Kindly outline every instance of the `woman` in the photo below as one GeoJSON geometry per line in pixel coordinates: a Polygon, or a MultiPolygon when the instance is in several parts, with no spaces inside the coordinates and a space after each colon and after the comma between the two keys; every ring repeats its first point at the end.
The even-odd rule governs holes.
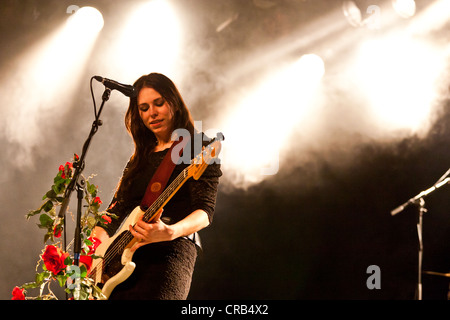
{"type": "MultiPolygon", "coordinates": [[[[129,228],[132,235],[141,241],[133,246],[134,255],[133,260],[136,264],[136,268],[130,277],[114,289],[109,299],[168,299],[173,300],[186,299],[188,295],[197,254],[197,247],[192,239],[196,232],[208,226],[212,221],[215,205],[218,184],[221,173],[219,164],[210,164],[199,180],[189,179],[178,191],[164,208],[162,217],[160,212],[153,223],[147,223],[141,220],[129,228]]],[[[171,139],[173,131],[180,128],[188,130],[191,134],[191,141],[194,141],[194,134],[202,134],[195,131],[191,116],[179,92],[173,82],[163,74],[154,73],[138,78],[134,85],[138,93],[137,98],[131,98],[125,118],[125,125],[135,144],[134,152],[125,168],[116,193],[107,211],[119,217],[106,227],[96,227],[93,235],[102,242],[113,234],[131,211],[140,204],[148,184],[159,165],[173,143],[171,139]]],[[[167,185],[187,166],[185,163],[176,165],[167,185]]],[[[193,157],[193,150],[184,151],[190,152],[193,157]]]]}

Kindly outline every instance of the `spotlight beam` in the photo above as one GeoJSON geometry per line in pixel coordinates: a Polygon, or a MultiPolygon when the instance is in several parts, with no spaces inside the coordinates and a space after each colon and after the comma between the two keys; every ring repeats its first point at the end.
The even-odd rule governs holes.
{"type": "MultiPolygon", "coordinates": [[[[9,71],[10,75],[4,78],[9,80],[0,86],[0,105],[8,106],[12,105],[16,107],[2,110],[3,129],[8,141],[19,146],[19,151],[12,156],[12,161],[26,165],[33,165],[32,157],[28,155],[39,142],[46,139],[43,133],[45,127],[41,125],[53,117],[61,119],[69,109],[69,104],[78,86],[79,81],[98,34],[103,24],[103,19],[100,13],[93,8],[87,9],[82,8],[68,18],[66,22],[51,34],[29,49],[24,54],[18,55],[17,59],[12,62],[13,68],[9,71]],[[90,25],[89,21],[98,21],[95,29],[85,28],[90,25]],[[65,108],[61,108],[60,101],[66,101],[65,108]],[[92,13],[97,17],[92,20],[92,13]]],[[[60,120],[55,125],[64,125],[60,120]]]]}

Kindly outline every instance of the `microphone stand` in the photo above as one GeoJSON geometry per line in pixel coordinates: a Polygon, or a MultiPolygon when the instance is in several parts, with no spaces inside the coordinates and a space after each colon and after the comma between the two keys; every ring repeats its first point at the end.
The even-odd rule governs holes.
{"type": "Polygon", "coordinates": [[[393,216],[403,211],[407,207],[412,204],[419,204],[419,214],[417,226],[418,238],[419,243],[418,256],[418,272],[417,295],[417,299],[422,301],[422,273],[423,251],[423,214],[428,211],[425,207],[425,203],[424,198],[436,190],[450,182],[450,177],[444,178],[450,174],[450,168],[433,186],[421,192],[398,207],[391,211],[391,215],[393,216]]]}
{"type": "MultiPolygon", "coordinates": [[[[79,262],[81,251],[81,224],[82,204],[82,200],[84,196],[85,184],[85,179],[80,175],[84,169],[86,155],[93,137],[98,130],[99,126],[101,126],[102,122],[99,118],[105,103],[105,102],[109,100],[111,89],[106,88],[102,96],[102,103],[93,123],[88,137],[84,144],[80,158],[74,165],[75,171],[72,179],[65,191],[63,203],[62,204],[58,216],[60,218],[64,218],[64,239],[63,246],[67,252],[66,239],[66,220],[65,218],[66,212],[70,199],[72,193],[76,186],[78,203],[76,224],[74,238],[74,265],[79,267],[79,262]]],[[[77,288],[79,289],[79,284],[77,284],[77,288]]]]}

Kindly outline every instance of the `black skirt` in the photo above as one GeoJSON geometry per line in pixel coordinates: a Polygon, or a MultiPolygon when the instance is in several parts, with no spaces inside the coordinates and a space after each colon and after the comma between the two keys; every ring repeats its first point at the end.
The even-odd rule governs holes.
{"type": "Polygon", "coordinates": [[[149,244],[141,247],[134,253],[132,261],[136,263],[136,268],[130,277],[116,287],[110,295],[109,300],[183,300],[187,299],[191,284],[197,253],[196,245],[191,241],[185,238],[180,238],[173,241],[149,244]]]}

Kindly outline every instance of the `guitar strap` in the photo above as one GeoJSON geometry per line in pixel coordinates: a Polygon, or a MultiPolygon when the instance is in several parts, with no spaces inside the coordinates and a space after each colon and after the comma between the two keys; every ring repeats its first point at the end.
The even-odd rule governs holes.
{"type": "Polygon", "coordinates": [[[166,186],[169,179],[178,161],[181,156],[186,145],[189,139],[180,136],[179,140],[175,141],[172,145],[163,159],[157,170],[150,181],[148,185],[144,196],[141,202],[140,206],[141,210],[146,211],[150,206],[159,196],[162,192],[166,186]],[[179,143],[181,147],[179,152],[172,155],[174,149],[179,143]]]}

